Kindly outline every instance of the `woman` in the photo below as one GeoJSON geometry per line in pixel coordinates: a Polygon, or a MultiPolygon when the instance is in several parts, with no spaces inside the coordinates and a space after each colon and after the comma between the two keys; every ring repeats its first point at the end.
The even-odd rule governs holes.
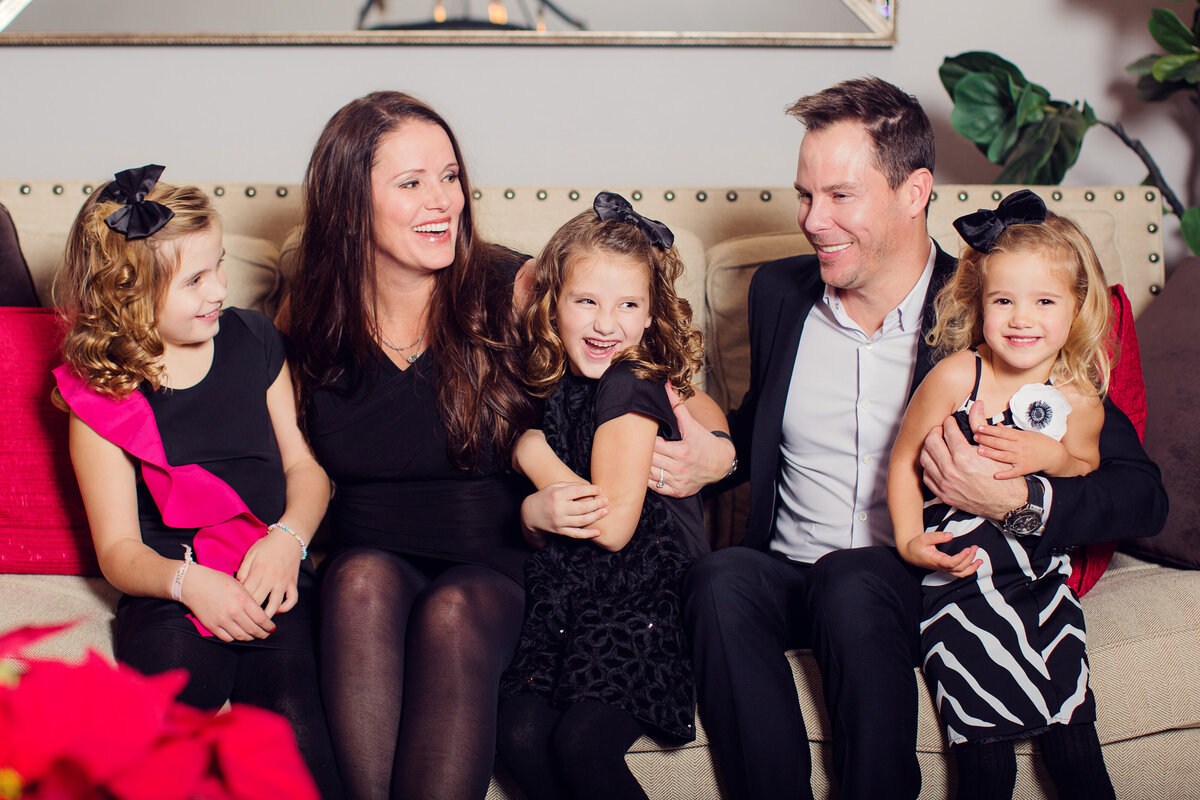
{"type": "MultiPolygon", "coordinates": [[[[454,135],[441,117],[417,100],[397,92],[377,92],[349,103],[329,121],[313,151],[306,177],[305,229],[301,262],[290,296],[290,330],[302,425],[336,489],[330,512],[334,548],[322,582],[322,688],[343,778],[350,797],[483,798],[493,764],[499,676],[513,654],[523,615],[522,567],[529,552],[521,537],[521,504],[529,485],[507,469],[512,444],[531,421],[533,408],[524,390],[513,313],[514,284],[525,257],[474,238],[468,179],[454,135]]],[[[526,524],[557,530],[586,528],[604,513],[598,488],[586,497],[558,486],[529,498],[526,524]]]]}
{"type": "Polygon", "coordinates": [[[435,112],[409,96],[383,91],[351,102],[330,120],[315,147],[306,177],[306,213],[301,265],[290,298],[290,329],[302,420],[314,451],[338,488],[331,509],[334,552],[323,577],[322,679],[335,745],[351,797],[483,797],[493,760],[497,682],[513,650],[523,613],[522,567],[528,549],[521,542],[519,512],[524,485],[505,471],[508,450],[531,410],[516,371],[510,320],[513,278],[524,258],[474,239],[467,178],[453,133],[435,112]]]}

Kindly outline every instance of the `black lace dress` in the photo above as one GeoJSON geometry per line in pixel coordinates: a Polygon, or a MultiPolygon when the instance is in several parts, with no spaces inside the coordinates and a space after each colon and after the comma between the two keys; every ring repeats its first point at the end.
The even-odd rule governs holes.
{"type": "MultiPolygon", "coordinates": [[[[626,547],[611,553],[588,541],[552,535],[547,546],[530,558],[526,567],[527,611],[516,655],[502,679],[502,696],[536,693],[564,705],[588,699],[602,700],[651,725],[668,737],[690,742],[694,737],[693,677],[680,614],[680,581],[695,557],[706,551],[700,498],[673,499],[647,492],[637,529],[626,547]]],[[[640,413],[657,421],[663,438],[679,440],[675,419],[663,386],[636,378],[627,363],[613,365],[599,381],[566,375],[546,401],[542,426],[552,450],[576,473],[588,479],[593,436],[600,425],[629,412],[640,413]]]]}

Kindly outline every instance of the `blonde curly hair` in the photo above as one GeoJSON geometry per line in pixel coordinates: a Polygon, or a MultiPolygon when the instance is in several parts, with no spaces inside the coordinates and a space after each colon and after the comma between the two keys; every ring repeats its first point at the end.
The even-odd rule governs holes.
{"type": "Polygon", "coordinates": [[[595,211],[588,210],[571,219],[553,235],[538,258],[532,298],[523,316],[523,327],[530,349],[527,364],[526,382],[535,396],[546,397],[567,370],[565,349],[556,329],[557,305],[571,262],[589,253],[602,253],[629,259],[647,266],[649,274],[651,324],[645,331],[640,343],[619,353],[613,361],[632,361],[636,377],[654,381],[669,381],[685,400],[694,393],[693,382],[704,360],[702,334],[691,326],[692,311],[689,302],[677,295],[674,284],[685,268],[675,248],[658,249],[636,225],[614,220],[601,221],[595,211]]]}
{"type": "Polygon", "coordinates": [[[1066,340],[1051,370],[1051,380],[1058,385],[1074,384],[1081,392],[1103,396],[1107,392],[1116,345],[1112,338],[1112,305],[1103,270],[1090,240],[1072,220],[1048,211],[1044,223],[1010,225],[996,239],[992,250],[986,254],[965,246],[957,270],[938,294],[935,305],[938,320],[926,338],[939,358],[983,344],[982,292],[988,261],[996,254],[1039,254],[1060,267],[1071,282],[1076,303],[1076,313],[1066,340]]]}
{"type": "Polygon", "coordinates": [[[156,329],[156,317],[179,265],[178,239],[211,229],[219,218],[207,195],[196,186],[176,187],[159,182],[144,199],[157,202],[174,211],[174,216],[158,231],[147,238],[131,240],[106,226],[105,219],[123,205],[115,200],[101,200],[106,183],[95,190],[78,213],[69,235],[63,262],[54,280],[53,298],[68,326],[63,345],[63,357],[93,390],[112,397],[124,398],[145,380],[156,389],[161,386],[163,343],[156,329]]]}

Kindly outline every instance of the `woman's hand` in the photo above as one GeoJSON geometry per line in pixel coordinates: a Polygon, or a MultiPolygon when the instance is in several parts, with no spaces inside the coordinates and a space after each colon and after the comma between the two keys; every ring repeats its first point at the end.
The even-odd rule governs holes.
{"type": "Polygon", "coordinates": [[[265,638],[277,628],[243,584],[230,575],[193,563],[188,570],[182,587],[181,600],[206,629],[225,642],[246,641],[265,638]]]}
{"type": "Polygon", "coordinates": [[[271,619],[277,612],[283,613],[292,609],[298,601],[298,573],[302,557],[301,546],[292,535],[282,528],[277,527],[270,530],[247,550],[236,576],[253,598],[254,602],[260,606],[266,601],[265,614],[271,619]]]}
{"type": "Polygon", "coordinates": [[[592,539],[600,535],[600,531],[589,527],[608,514],[608,502],[600,486],[571,482],[556,482],[527,497],[522,504],[522,523],[528,531],[526,538],[533,547],[538,548],[545,545],[545,534],[554,534],[571,538],[592,539]]]}
{"type": "Polygon", "coordinates": [[[983,563],[981,559],[976,559],[978,546],[971,546],[954,555],[949,555],[938,549],[938,545],[949,541],[954,538],[952,534],[944,531],[930,531],[918,535],[899,547],[900,553],[904,559],[915,566],[926,569],[946,572],[958,578],[966,577],[973,574],[983,563]]]}

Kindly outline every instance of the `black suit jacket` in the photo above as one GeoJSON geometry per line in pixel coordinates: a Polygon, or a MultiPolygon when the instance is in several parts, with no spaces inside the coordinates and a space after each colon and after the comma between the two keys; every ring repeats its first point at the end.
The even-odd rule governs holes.
{"type": "MultiPolygon", "coordinates": [[[[739,457],[739,471],[716,487],[719,491],[751,479],[750,525],[742,545],[766,551],[773,536],[783,414],[797,350],[807,315],[824,291],[816,255],[804,255],[771,262],[759,268],[752,280],[748,300],[751,371],[749,387],[741,405],[728,418],[739,457]]],[[[1040,549],[1064,550],[1086,542],[1155,535],[1165,523],[1167,503],[1159,471],[1145,453],[1129,420],[1107,400],[1105,422],[1100,438],[1101,468],[1082,478],[1051,478],[1053,497],[1050,516],[1040,549]]],[[[932,353],[923,336],[934,325],[934,297],[956,268],[957,260],[937,247],[933,274],[927,296],[915,370],[909,392],[910,397],[933,365],[932,353]]]]}

